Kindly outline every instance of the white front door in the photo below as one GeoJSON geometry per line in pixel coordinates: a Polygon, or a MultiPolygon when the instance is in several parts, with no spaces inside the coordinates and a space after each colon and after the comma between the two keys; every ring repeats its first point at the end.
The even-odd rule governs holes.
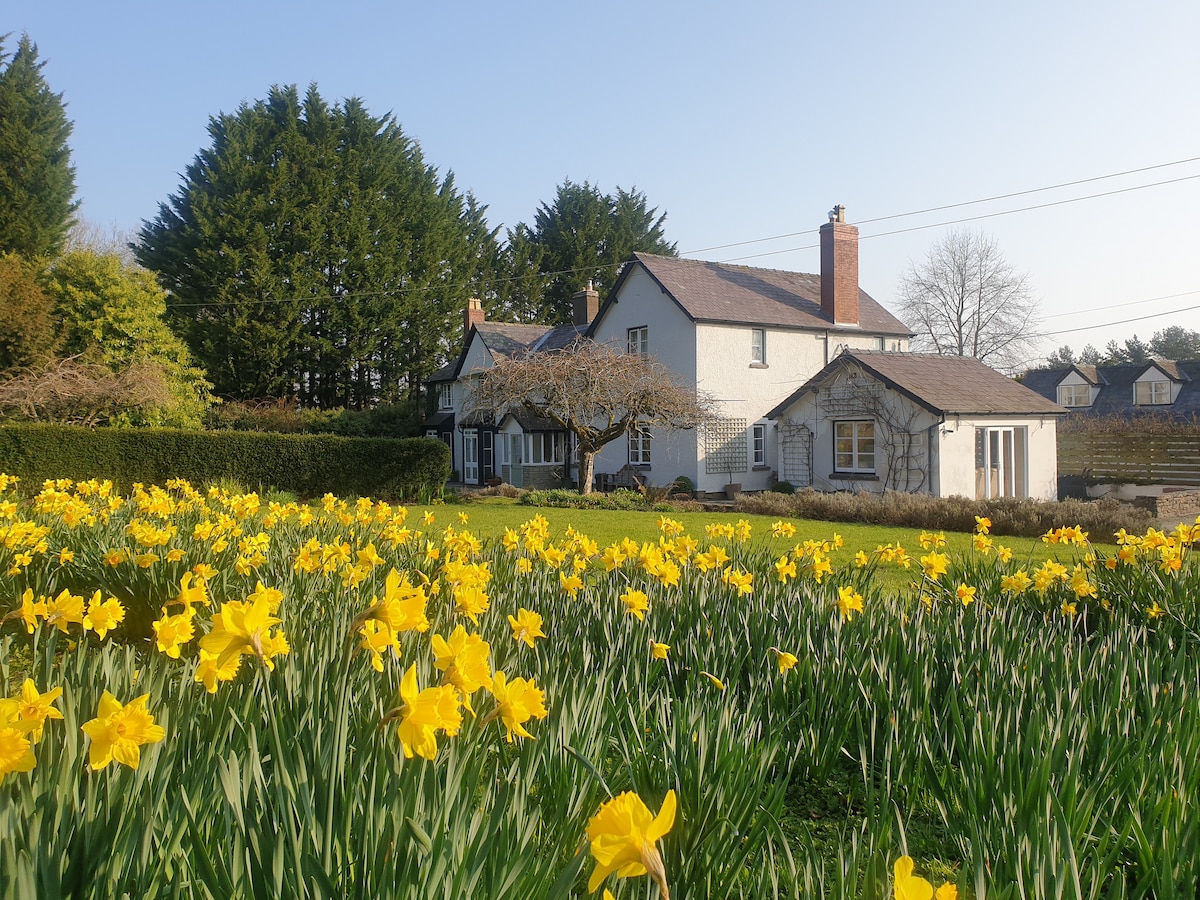
{"type": "Polygon", "coordinates": [[[478,431],[474,429],[466,429],[463,433],[463,482],[469,484],[479,484],[479,444],[478,431]]]}

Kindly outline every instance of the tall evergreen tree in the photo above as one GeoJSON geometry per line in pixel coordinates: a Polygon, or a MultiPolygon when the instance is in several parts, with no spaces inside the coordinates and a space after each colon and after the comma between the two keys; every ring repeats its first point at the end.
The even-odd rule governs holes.
{"type": "Polygon", "coordinates": [[[62,95],[53,93],[41,74],[45,63],[39,61],[37,47],[26,34],[21,37],[16,52],[10,56],[3,48],[8,35],[0,37],[0,252],[14,252],[28,259],[53,256],[63,247],[76,210],[74,171],[67,142],[73,126],[66,116],[62,95]]]}
{"type": "Polygon", "coordinates": [[[559,185],[553,203],[539,206],[532,227],[520,223],[508,232],[509,279],[499,293],[501,315],[521,321],[539,321],[552,325],[571,321],[571,295],[591,283],[603,295],[615,282],[620,266],[635,251],[677,256],[676,244],[666,241],[663,228],[667,214],[650,207],[644,193],[617,188],[616,195],[607,195],[586,181],[580,184],[568,180],[559,185]]]}
{"type": "Polygon", "coordinates": [[[330,107],[312,85],[302,100],[295,86],[272,88],[266,99],[210,120],[211,146],[201,151],[186,171],[183,186],[141,230],[133,252],[171,293],[170,310],[221,396],[239,399],[292,396],[305,406],[361,408],[380,401],[416,400],[422,381],[442,364],[481,260],[491,255],[482,207],[457,193],[451,175],[441,179],[392,117],[372,117],[357,98],[330,107]]]}

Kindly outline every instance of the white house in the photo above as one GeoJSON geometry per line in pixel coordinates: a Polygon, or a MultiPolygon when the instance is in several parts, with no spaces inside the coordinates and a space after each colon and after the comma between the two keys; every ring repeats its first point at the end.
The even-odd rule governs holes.
{"type": "Polygon", "coordinates": [[[893,490],[975,498],[1014,497],[1057,500],[1056,420],[1068,410],[974,359],[911,353],[885,353],[848,350],[826,365],[815,377],[768,413],[778,424],[782,437],[783,468],[794,485],[825,490],[893,490]]]}
{"type": "Polygon", "coordinates": [[[769,489],[779,479],[792,480],[780,460],[778,433],[768,413],[846,348],[906,351],[911,331],[858,286],[858,228],[845,223],[843,208],[837,207],[820,230],[822,273],[815,275],[666,257],[639,253],[626,265],[587,333],[592,340],[616,343],[632,352],[651,353],[683,378],[716,399],[721,420],[697,432],[658,433],[650,430],[631,434],[626,442],[611,443],[596,459],[596,472],[614,472],[627,465],[635,467],[649,483],[666,485],[680,475],[689,477],[699,492],[719,493],[732,482],[747,490],[769,489]]]}
{"type": "Polygon", "coordinates": [[[556,487],[569,484],[573,476],[569,436],[551,424],[519,413],[496,420],[488,414],[465,412],[464,401],[474,379],[501,358],[565,348],[584,334],[599,305],[598,293],[590,288],[574,294],[574,324],[558,326],[487,322],[479,299],[470,299],[464,321],[464,345],[458,359],[439,370],[427,382],[428,391],[438,397],[438,411],[424,423],[425,436],[442,440],[450,447],[452,467],[463,484],[481,485],[497,479],[523,487],[556,487]]]}

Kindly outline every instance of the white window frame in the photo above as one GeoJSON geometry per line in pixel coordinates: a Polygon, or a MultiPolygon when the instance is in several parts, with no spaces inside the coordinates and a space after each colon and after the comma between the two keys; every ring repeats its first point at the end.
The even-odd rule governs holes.
{"type": "Polygon", "coordinates": [[[1091,405],[1091,390],[1088,384],[1064,384],[1058,387],[1058,404],[1065,407],[1082,407],[1091,405]]]}
{"type": "Polygon", "coordinates": [[[444,410],[448,410],[453,408],[452,384],[447,382],[441,384],[439,390],[439,409],[444,410]]]}
{"type": "Polygon", "coordinates": [[[565,433],[560,431],[539,431],[524,433],[524,466],[540,466],[563,465],[565,450],[565,433]]]}
{"type": "Polygon", "coordinates": [[[1139,381],[1134,384],[1134,405],[1166,405],[1171,403],[1171,393],[1170,382],[1166,380],[1155,380],[1151,381],[1139,381]]]}
{"type": "Polygon", "coordinates": [[[751,330],[751,365],[759,365],[764,366],[767,364],[766,355],[766,330],[761,328],[755,328],[751,330]]]}
{"type": "Polygon", "coordinates": [[[752,460],[752,465],[756,467],[765,467],[767,463],[766,458],[766,425],[763,423],[757,423],[752,426],[751,444],[752,460]]]}
{"type": "Polygon", "coordinates": [[[645,356],[649,354],[648,339],[648,326],[640,326],[627,329],[627,352],[630,354],[637,354],[645,356]]]}
{"type": "Polygon", "coordinates": [[[648,428],[634,427],[628,433],[628,463],[632,466],[651,466],[651,445],[652,437],[648,428]]]}
{"type": "Polygon", "coordinates": [[[874,426],[874,420],[837,420],[833,424],[834,473],[872,475],[876,474],[876,456],[874,426]],[[849,441],[848,449],[839,449],[839,441],[849,441]],[[870,444],[870,451],[863,449],[868,440],[870,444]]]}

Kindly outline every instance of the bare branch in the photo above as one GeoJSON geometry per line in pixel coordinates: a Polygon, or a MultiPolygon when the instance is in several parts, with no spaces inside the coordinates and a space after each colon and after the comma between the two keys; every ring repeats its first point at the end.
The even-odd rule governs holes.
{"type": "Polygon", "coordinates": [[[171,399],[169,387],[159,367],[148,363],[137,363],[117,372],[101,364],[83,362],[76,356],[51,361],[43,366],[11,370],[14,374],[0,382],[0,416],[42,422],[91,426],[108,423],[124,412],[149,409],[169,403],[171,399]]]}

